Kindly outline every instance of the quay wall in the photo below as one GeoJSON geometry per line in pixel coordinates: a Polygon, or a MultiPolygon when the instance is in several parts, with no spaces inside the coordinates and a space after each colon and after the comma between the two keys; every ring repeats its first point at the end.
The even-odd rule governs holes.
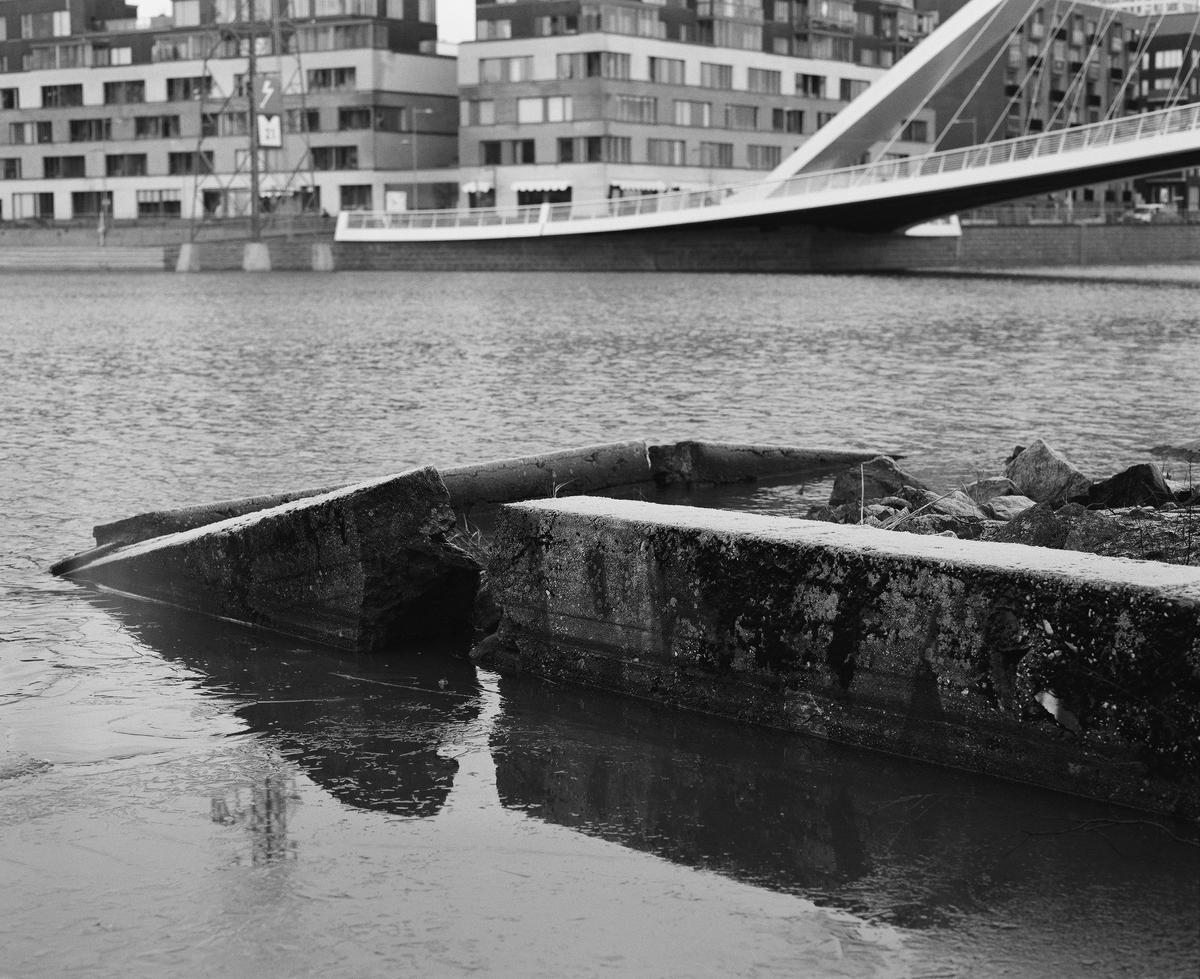
{"type": "Polygon", "coordinates": [[[490,598],[502,611],[498,631],[477,647],[476,657],[504,673],[533,673],[846,743],[1154,810],[1200,817],[1200,570],[1008,544],[992,544],[741,513],[579,497],[502,506],[486,573],[490,598]]]}
{"type": "MultiPolygon", "coordinates": [[[[331,243],[334,271],[636,271],[805,273],[838,272],[894,272],[939,269],[981,269],[1116,265],[1145,266],[1200,262],[1200,224],[1095,225],[1056,224],[1052,225],[968,225],[960,238],[912,238],[897,234],[860,234],[805,227],[787,228],[678,229],[646,234],[633,233],[558,239],[515,239],[507,242],[331,243]]],[[[7,253],[14,259],[4,267],[88,267],[87,250],[96,269],[114,268],[114,263],[96,243],[95,233],[72,229],[47,237],[0,230],[0,265],[7,253]],[[81,257],[68,263],[61,257],[65,250],[78,250],[81,257]]],[[[266,240],[272,271],[313,271],[313,243],[330,243],[331,235],[299,235],[266,240]]],[[[195,243],[195,271],[240,271],[244,268],[245,240],[235,235],[224,240],[206,240],[195,243]]],[[[140,237],[129,231],[119,240],[126,245],[161,244],[163,270],[176,270],[183,242],[164,241],[161,232],[140,237]]],[[[110,236],[108,252],[115,253],[118,240],[110,236]]]]}

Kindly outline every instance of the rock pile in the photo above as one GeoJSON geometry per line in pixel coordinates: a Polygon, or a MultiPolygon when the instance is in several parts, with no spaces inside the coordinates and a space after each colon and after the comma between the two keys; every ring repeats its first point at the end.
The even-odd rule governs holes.
{"type": "Polygon", "coordinates": [[[808,518],[840,523],[857,523],[915,533],[1000,541],[1200,566],[1200,484],[1167,480],[1158,464],[1140,463],[1101,481],[1091,479],[1040,438],[1026,446],[1017,446],[1006,462],[1004,474],[982,478],[945,493],[937,493],[890,458],[882,456],[844,471],[837,477],[828,503],[809,509],[808,518]]]}

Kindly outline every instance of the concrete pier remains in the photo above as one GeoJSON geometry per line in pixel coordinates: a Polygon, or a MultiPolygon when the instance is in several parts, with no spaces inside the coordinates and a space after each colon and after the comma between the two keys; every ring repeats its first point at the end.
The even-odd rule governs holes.
{"type": "Polygon", "coordinates": [[[499,629],[476,652],[502,672],[528,671],[744,720],[1160,811],[1200,817],[1200,569],[1029,547],[922,536],[785,518],[597,498],[577,498],[510,505],[501,509],[487,573],[492,597],[503,611],[499,629]]]}

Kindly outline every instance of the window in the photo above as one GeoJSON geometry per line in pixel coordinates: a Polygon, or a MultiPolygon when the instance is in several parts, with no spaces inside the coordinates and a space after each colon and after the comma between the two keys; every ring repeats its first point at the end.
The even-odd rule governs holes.
{"type": "Polygon", "coordinates": [[[748,130],[756,129],[758,124],[758,111],[757,106],[730,104],[725,107],[725,128],[748,130]]]}
{"type": "Polygon", "coordinates": [[[197,100],[210,95],[212,90],[212,76],[170,77],[166,80],[167,101],[176,102],[197,100]]]}
{"type": "Polygon", "coordinates": [[[92,67],[124,66],[132,64],[132,49],[128,47],[122,47],[110,48],[98,46],[93,46],[92,57],[92,67]]]}
{"type": "Polygon", "coordinates": [[[354,170],[358,168],[358,149],[354,146],[327,146],[325,147],[312,147],[311,152],[312,163],[315,170],[354,170]]]}
{"type": "Polygon", "coordinates": [[[201,118],[201,135],[206,137],[221,136],[244,136],[249,134],[247,112],[209,113],[203,114],[201,118]]]}
{"type": "Polygon", "coordinates": [[[826,98],[826,81],[825,76],[799,73],[795,77],[795,86],[797,94],[812,98],[826,98]]]}
{"type": "Polygon", "coordinates": [[[170,138],[178,138],[181,134],[180,115],[163,115],[161,116],[143,116],[135,118],[135,138],[141,139],[170,138]]]}
{"type": "Polygon", "coordinates": [[[873,48],[864,48],[860,49],[859,54],[858,63],[865,66],[876,66],[878,61],[878,52],[873,48]]]}
{"type": "Polygon", "coordinates": [[[145,82],[140,80],[104,82],[104,101],[105,105],[136,103],[143,103],[145,99],[145,82]]]}
{"type": "Polygon", "coordinates": [[[72,193],[72,215],[76,217],[93,216],[112,213],[112,191],[77,191],[72,193]]]}
{"type": "Polygon", "coordinates": [[[789,110],[777,108],[772,110],[772,129],[777,132],[795,133],[799,134],[804,132],[804,112],[800,110],[789,110]]]}
{"type": "Polygon", "coordinates": [[[651,139],[647,140],[647,162],[651,164],[668,165],[683,165],[686,160],[686,148],[684,140],[651,139]]]}
{"type": "Polygon", "coordinates": [[[706,128],[712,125],[711,113],[712,103],[703,101],[683,100],[675,100],[674,105],[674,121],[675,125],[706,128]]]}
{"type": "Polygon", "coordinates": [[[544,100],[539,97],[517,99],[517,122],[521,124],[542,123],[545,118],[545,109],[544,100]]]}
{"type": "Polygon", "coordinates": [[[630,78],[630,54],[611,52],[585,52],[572,54],[561,54],[557,56],[557,78],[562,79],[597,77],[626,80],[630,78]]]}
{"type": "Polygon", "coordinates": [[[683,60],[655,57],[650,57],[649,62],[649,75],[652,82],[663,84],[683,85],[685,64],[683,60]]]}
{"type": "Polygon", "coordinates": [[[47,108],[60,107],[77,107],[83,105],[83,89],[81,84],[65,84],[61,85],[42,86],[42,106],[47,108]]]}
{"type": "Polygon", "coordinates": [[[352,90],[356,88],[356,69],[352,67],[330,68],[309,69],[307,73],[307,87],[309,91],[336,90],[352,90]]]}
{"type": "Polygon", "coordinates": [[[781,94],[782,75],[781,71],[750,68],[748,72],[748,91],[765,94],[781,94]]]}
{"type": "Polygon", "coordinates": [[[703,167],[733,167],[733,144],[729,143],[709,142],[700,142],[699,147],[699,165],[703,167]]]}
{"type": "Polygon", "coordinates": [[[614,99],[614,116],[617,120],[635,123],[653,124],[657,122],[657,99],[651,96],[616,95],[614,99]]]}
{"type": "Polygon", "coordinates": [[[541,37],[576,34],[578,30],[578,17],[573,15],[539,16],[534,19],[534,34],[541,37]]]}
{"type": "Polygon", "coordinates": [[[701,63],[701,87],[731,90],[733,86],[731,65],[725,65],[709,63],[701,63]]]}
{"type": "Polygon", "coordinates": [[[1183,59],[1183,52],[1180,48],[1171,50],[1161,50],[1155,53],[1154,58],[1155,68],[1160,69],[1177,68],[1181,67],[1183,59]]]}
{"type": "Polygon", "coordinates": [[[500,141],[482,141],[480,145],[481,147],[481,161],[482,165],[490,165],[492,166],[501,165],[502,155],[502,145],[500,141]]]}
{"type": "Polygon", "coordinates": [[[43,159],[43,177],[47,179],[74,178],[81,178],[85,176],[85,156],[48,156],[43,159]]]}
{"type": "Polygon", "coordinates": [[[535,140],[523,139],[511,141],[511,159],[514,164],[532,164],[536,162],[535,140]]]}
{"type": "Polygon", "coordinates": [[[13,218],[51,219],[55,217],[53,192],[35,192],[35,193],[13,194],[13,218]]]}
{"type": "Polygon", "coordinates": [[[147,154],[108,154],[106,158],[106,175],[110,177],[120,177],[145,176],[147,171],[147,154]]]}
{"type": "Polygon", "coordinates": [[[603,162],[630,163],[632,156],[632,139],[628,137],[602,136],[590,136],[586,137],[564,138],[558,141],[558,159],[560,163],[575,162],[603,162]]]}
{"type": "Polygon", "coordinates": [[[852,79],[842,79],[840,82],[839,95],[841,101],[851,101],[867,89],[869,85],[868,81],[852,79]]]}
{"type": "Polygon", "coordinates": [[[140,190],[136,191],[137,213],[138,218],[151,218],[155,217],[176,218],[181,217],[181,192],[177,190],[140,190]]]}
{"type": "Polygon", "coordinates": [[[21,179],[21,160],[18,158],[2,158],[0,161],[0,179],[7,180],[17,180],[21,179]]]}
{"type": "Polygon", "coordinates": [[[532,79],[533,65],[533,56],[517,56],[502,58],[482,58],[479,63],[481,83],[502,83],[527,81],[532,79]]]}
{"type": "Polygon", "coordinates": [[[835,113],[831,112],[817,112],[816,117],[816,125],[818,129],[821,128],[828,123],[834,118],[835,113]]]}
{"type": "Polygon", "coordinates": [[[33,122],[9,123],[9,142],[13,144],[44,144],[52,142],[52,124],[48,121],[33,122]]]}
{"type": "Polygon", "coordinates": [[[900,136],[900,140],[915,142],[929,142],[929,123],[923,120],[911,120],[903,129],[900,136]]]}
{"type": "Polygon", "coordinates": [[[173,175],[211,174],[214,170],[213,152],[210,150],[199,152],[192,151],[176,152],[169,152],[168,157],[168,174],[173,175]]]}
{"type": "Polygon", "coordinates": [[[0,88],[0,109],[15,109],[19,108],[19,90],[15,88],[0,88]]]}
{"type": "Polygon", "coordinates": [[[782,148],[777,146],[757,145],[752,144],[747,147],[748,166],[752,169],[765,170],[772,170],[780,164],[782,157],[782,148]]]}
{"type": "Polygon", "coordinates": [[[343,185],[339,188],[340,192],[340,210],[370,210],[373,206],[372,187],[368,184],[361,185],[343,185]]]}
{"type": "Polygon", "coordinates": [[[94,119],[74,119],[69,121],[69,142],[91,142],[106,141],[111,139],[111,120],[107,118],[98,118],[94,119]]]}
{"type": "Polygon", "coordinates": [[[373,128],[373,110],[369,107],[338,108],[338,131],[369,130],[373,128]]]}
{"type": "Polygon", "coordinates": [[[487,40],[507,39],[512,37],[512,21],[508,19],[477,20],[476,33],[476,40],[482,41],[487,40]]]}
{"type": "Polygon", "coordinates": [[[286,109],[284,115],[284,125],[286,130],[291,133],[316,132],[320,130],[319,109],[286,109]]]}

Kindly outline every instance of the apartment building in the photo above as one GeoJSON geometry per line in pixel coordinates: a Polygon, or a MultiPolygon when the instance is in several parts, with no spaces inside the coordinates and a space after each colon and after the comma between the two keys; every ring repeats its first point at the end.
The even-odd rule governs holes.
{"type": "MultiPolygon", "coordinates": [[[[509,0],[477,4],[477,39],[459,50],[460,158],[465,204],[481,207],[603,199],[678,189],[692,190],[753,181],[774,168],[936,25],[937,13],[914,11],[909,0],[739,0],[574,0],[509,0]]],[[[925,113],[905,125],[879,153],[910,155],[927,151],[934,134],[932,113],[925,113]]]]}
{"type": "Polygon", "coordinates": [[[341,209],[449,205],[456,200],[457,104],[454,60],[436,54],[435,0],[257,0],[210,0],[174,0],[172,16],[140,23],[133,7],[115,0],[11,0],[0,8],[0,220],[110,217],[114,219],[231,216],[248,213],[250,196],[249,126],[253,123],[246,82],[252,53],[258,77],[283,95],[275,101],[278,139],[267,138],[258,154],[262,208],[335,212],[341,209]]]}

